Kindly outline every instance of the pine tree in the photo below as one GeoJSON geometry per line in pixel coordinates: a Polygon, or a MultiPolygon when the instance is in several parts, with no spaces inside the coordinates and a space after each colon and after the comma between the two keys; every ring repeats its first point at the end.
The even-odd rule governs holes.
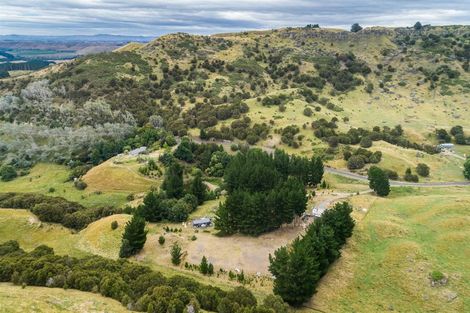
{"type": "Polygon", "coordinates": [[[189,138],[188,137],[184,137],[173,154],[176,158],[187,162],[193,162],[194,158],[193,153],[191,147],[191,142],[189,138]]]}
{"type": "Polygon", "coordinates": [[[274,258],[270,257],[271,264],[269,269],[275,277],[274,286],[274,293],[282,297],[284,301],[294,306],[300,306],[314,294],[317,281],[319,280],[320,274],[318,267],[318,261],[313,259],[308,253],[303,242],[298,238],[293,242],[290,252],[286,247],[282,247],[275,252],[274,258]]]}
{"type": "Polygon", "coordinates": [[[140,215],[150,222],[158,222],[163,220],[167,218],[167,211],[162,205],[161,199],[158,194],[154,191],[150,191],[144,198],[143,203],[138,209],[139,215],[140,215]]]}
{"type": "Polygon", "coordinates": [[[189,190],[189,193],[193,194],[198,200],[198,205],[202,204],[205,200],[207,196],[207,186],[203,183],[202,178],[202,173],[198,171],[195,176],[191,183],[189,190]]]}
{"type": "Polygon", "coordinates": [[[199,267],[199,271],[204,275],[208,274],[208,269],[209,265],[207,261],[207,258],[204,256],[203,256],[199,267]]]}
{"type": "Polygon", "coordinates": [[[179,265],[181,262],[181,258],[183,254],[181,248],[177,242],[175,242],[172,246],[170,251],[172,264],[175,265],[179,265]]]}
{"type": "Polygon", "coordinates": [[[214,268],[212,263],[209,263],[208,268],[207,274],[211,276],[212,275],[214,274],[214,268]]]}
{"type": "Polygon", "coordinates": [[[145,219],[142,217],[137,215],[133,215],[132,219],[126,223],[124,233],[122,239],[122,243],[120,251],[119,256],[123,258],[128,257],[135,254],[141,250],[146,242],[146,238],[147,232],[145,229],[145,219]]]}
{"type": "Polygon", "coordinates": [[[322,161],[320,157],[312,157],[309,162],[308,173],[308,184],[311,186],[315,186],[321,183],[323,177],[324,171],[324,166],[322,161]]]}
{"type": "Polygon", "coordinates": [[[183,170],[181,166],[176,162],[172,162],[171,166],[166,171],[164,180],[162,184],[162,189],[165,191],[168,198],[178,198],[182,197],[184,192],[183,179],[183,170]]]}

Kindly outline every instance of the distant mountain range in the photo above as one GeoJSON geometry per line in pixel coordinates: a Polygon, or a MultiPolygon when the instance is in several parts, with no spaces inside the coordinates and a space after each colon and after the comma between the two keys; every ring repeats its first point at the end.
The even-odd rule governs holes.
{"type": "Polygon", "coordinates": [[[155,37],[139,36],[133,36],[111,35],[107,34],[85,35],[56,36],[27,35],[19,35],[13,34],[11,35],[0,35],[0,41],[30,42],[53,42],[57,43],[59,42],[63,43],[78,42],[97,42],[116,43],[139,42],[148,42],[155,37]]]}

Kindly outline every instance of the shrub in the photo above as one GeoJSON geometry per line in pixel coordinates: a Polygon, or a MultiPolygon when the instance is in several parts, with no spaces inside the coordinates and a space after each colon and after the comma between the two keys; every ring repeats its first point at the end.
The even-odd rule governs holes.
{"type": "Polygon", "coordinates": [[[441,280],[444,279],[445,276],[444,275],[442,272],[435,270],[431,272],[430,275],[432,281],[436,282],[441,280]]]}
{"type": "Polygon", "coordinates": [[[9,165],[4,165],[0,167],[0,179],[3,181],[10,181],[17,177],[17,173],[14,167],[9,165]]]}
{"type": "Polygon", "coordinates": [[[165,242],[165,237],[162,235],[160,235],[158,241],[160,245],[163,245],[165,242]]]}
{"type": "Polygon", "coordinates": [[[308,117],[311,117],[313,113],[312,109],[308,107],[307,107],[303,110],[303,114],[308,117]]]}
{"type": "Polygon", "coordinates": [[[79,190],[83,190],[87,188],[87,184],[83,181],[79,179],[76,179],[74,182],[74,184],[75,188],[79,190]]]}
{"type": "Polygon", "coordinates": [[[417,174],[423,177],[428,177],[430,173],[430,169],[429,166],[423,163],[419,163],[416,168],[416,170],[417,174]]]}
{"type": "Polygon", "coordinates": [[[364,157],[360,155],[352,155],[348,160],[347,165],[348,169],[352,170],[356,169],[360,169],[364,167],[365,165],[364,157]]]}
{"type": "Polygon", "coordinates": [[[363,137],[360,142],[360,146],[364,148],[370,148],[372,145],[372,141],[370,137],[363,137]]]}
{"type": "Polygon", "coordinates": [[[404,180],[410,182],[417,182],[419,181],[419,177],[416,175],[412,174],[411,169],[409,168],[407,168],[406,172],[405,170],[404,180]]]}
{"type": "Polygon", "coordinates": [[[463,173],[465,178],[469,180],[470,180],[470,158],[468,158],[464,164],[464,169],[463,173]]]}
{"type": "Polygon", "coordinates": [[[113,221],[111,224],[111,229],[114,230],[118,228],[118,222],[117,221],[113,221]]]}

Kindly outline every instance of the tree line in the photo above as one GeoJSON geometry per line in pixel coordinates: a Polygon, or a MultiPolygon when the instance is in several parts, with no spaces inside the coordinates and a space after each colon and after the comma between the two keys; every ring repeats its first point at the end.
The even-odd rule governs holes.
{"type": "Polygon", "coordinates": [[[295,216],[299,216],[305,211],[307,202],[305,187],[307,185],[315,186],[321,182],[324,170],[322,160],[318,157],[306,158],[295,156],[290,156],[282,150],[276,150],[272,155],[257,149],[252,149],[245,152],[238,153],[227,166],[224,177],[225,187],[228,192],[227,200],[220,205],[216,213],[215,226],[222,234],[242,233],[252,235],[256,235],[276,229],[283,224],[292,222],[295,216]]]}
{"type": "Polygon", "coordinates": [[[346,239],[351,236],[355,223],[350,214],[352,211],[352,206],[346,202],[338,203],[331,209],[327,210],[309,226],[304,236],[296,238],[290,246],[284,246],[275,251],[274,254],[269,256],[270,262],[269,270],[275,276],[274,285],[274,293],[282,297],[282,299],[291,305],[296,306],[300,306],[312,297],[316,290],[319,280],[326,273],[333,262],[341,256],[340,249],[346,243],[346,239]]]}
{"type": "Polygon", "coordinates": [[[89,224],[104,217],[123,212],[120,208],[107,207],[87,208],[75,202],[69,201],[61,197],[54,197],[31,193],[0,193],[0,208],[7,208],[28,209],[39,218],[41,222],[57,223],[71,229],[79,230],[84,228],[89,224]]]}
{"type": "Polygon", "coordinates": [[[167,278],[160,273],[153,271],[148,267],[123,260],[112,260],[96,256],[90,256],[79,258],[55,255],[52,248],[42,245],[29,252],[22,250],[16,241],[0,242],[0,282],[11,282],[18,285],[29,286],[39,286],[81,290],[87,292],[94,292],[121,302],[131,310],[136,311],[154,313],[175,313],[207,311],[225,313],[288,313],[288,307],[280,297],[269,295],[260,305],[250,291],[243,287],[237,287],[227,292],[217,287],[201,284],[193,279],[180,276],[175,276],[167,278]]]}

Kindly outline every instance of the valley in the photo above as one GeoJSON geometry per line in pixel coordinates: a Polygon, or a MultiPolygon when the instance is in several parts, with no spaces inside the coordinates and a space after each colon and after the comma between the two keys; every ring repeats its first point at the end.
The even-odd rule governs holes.
{"type": "Polygon", "coordinates": [[[466,239],[469,235],[470,185],[470,123],[468,119],[470,84],[469,64],[470,26],[368,27],[357,32],[309,26],[211,35],[168,34],[145,43],[131,43],[98,53],[82,55],[62,63],[0,79],[0,271],[0,311],[15,312],[22,310],[104,312],[136,311],[182,313],[210,312],[231,313],[342,312],[463,312],[470,304],[466,239]],[[13,302],[29,292],[36,297],[12,310],[13,302]],[[209,219],[210,227],[192,226],[201,218],[209,219]]]}

